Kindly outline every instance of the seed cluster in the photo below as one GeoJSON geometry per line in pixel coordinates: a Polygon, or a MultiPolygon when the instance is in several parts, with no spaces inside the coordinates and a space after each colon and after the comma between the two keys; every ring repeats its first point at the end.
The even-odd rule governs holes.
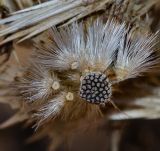
{"type": "Polygon", "coordinates": [[[93,72],[95,73],[91,72],[93,73],[88,73],[83,77],[81,81],[80,92],[80,97],[85,100],[91,103],[93,103],[98,104],[108,102],[106,101],[110,98],[111,94],[111,86],[106,75],[103,74],[98,72],[93,72]]]}

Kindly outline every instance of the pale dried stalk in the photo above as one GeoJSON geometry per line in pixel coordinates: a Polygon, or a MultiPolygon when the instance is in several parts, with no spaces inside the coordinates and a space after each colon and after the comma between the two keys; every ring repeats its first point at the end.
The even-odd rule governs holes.
{"type": "Polygon", "coordinates": [[[160,103],[159,96],[152,96],[148,97],[140,99],[140,98],[135,100],[132,102],[130,102],[130,104],[139,106],[140,107],[142,108],[138,109],[128,109],[124,110],[124,114],[123,112],[114,114],[110,116],[110,119],[115,120],[119,120],[136,119],[144,118],[147,119],[159,119],[160,117],[160,103]],[[128,116],[128,117],[125,115],[126,113],[128,116]]]}
{"type": "Polygon", "coordinates": [[[35,3],[38,3],[38,0],[0,0],[0,5],[5,6],[11,11],[9,12],[15,12],[16,10],[23,9],[27,7],[33,6],[35,3]]]}
{"type": "Polygon", "coordinates": [[[6,18],[7,19],[0,20],[0,25],[4,25],[8,23],[0,32],[0,36],[5,36],[9,34],[12,34],[9,37],[0,43],[1,45],[5,43],[15,39],[16,38],[22,38],[21,41],[22,41],[40,33],[49,28],[56,25],[61,23],[67,20],[69,20],[67,24],[86,16],[94,12],[104,9],[105,4],[109,3],[112,0],[102,0],[98,1],[96,0],[92,1],[89,3],[87,3],[83,0],[60,0],[62,1],[56,0],[52,0],[29,8],[12,13],[10,17],[6,18]],[[17,31],[21,30],[21,29],[23,30],[17,33],[17,31]]]}

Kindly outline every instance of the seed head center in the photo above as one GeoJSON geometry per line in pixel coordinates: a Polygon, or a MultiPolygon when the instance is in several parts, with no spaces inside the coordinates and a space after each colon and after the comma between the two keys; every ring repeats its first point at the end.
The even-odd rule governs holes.
{"type": "Polygon", "coordinates": [[[91,103],[99,104],[102,103],[106,103],[109,98],[110,98],[111,94],[111,86],[106,75],[98,72],[90,72],[92,73],[87,73],[84,77],[83,76],[81,80],[80,91],[80,97],[85,100],[91,103]]]}

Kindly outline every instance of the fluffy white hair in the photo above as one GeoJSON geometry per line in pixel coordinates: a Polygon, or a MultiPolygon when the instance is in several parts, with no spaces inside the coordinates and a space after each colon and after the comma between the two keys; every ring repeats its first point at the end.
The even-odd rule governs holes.
{"type": "MultiPolygon", "coordinates": [[[[74,23],[70,26],[58,29],[54,28],[49,31],[49,38],[44,45],[39,45],[35,53],[33,60],[35,65],[30,67],[29,68],[26,74],[21,81],[18,87],[21,93],[29,102],[33,102],[37,100],[44,100],[40,107],[35,115],[40,118],[40,123],[49,118],[56,117],[61,112],[66,111],[60,114],[62,116],[72,114],[73,118],[82,117],[78,114],[86,115],[90,112],[99,113],[101,109],[96,105],[91,105],[83,101],[78,92],[80,88],[81,77],[84,76],[86,72],[96,72],[105,74],[111,83],[113,79],[109,77],[106,71],[112,69],[117,83],[122,80],[135,77],[147,71],[159,63],[159,56],[157,56],[154,48],[156,44],[156,36],[154,35],[139,36],[128,30],[126,23],[119,23],[115,20],[109,20],[105,23],[100,19],[97,20],[86,25],[82,23],[74,23]],[[57,80],[62,88],[55,94],[52,85],[57,80]],[[65,97],[68,93],[72,95],[72,99],[65,97]],[[82,112],[84,106],[86,106],[86,111],[82,112]],[[70,103],[65,103],[70,99],[70,103]],[[77,109],[73,111],[73,106],[77,109]]],[[[110,85],[111,88],[114,85],[110,85]]]]}
{"type": "Polygon", "coordinates": [[[39,62],[41,62],[44,66],[54,68],[52,69],[61,70],[66,70],[70,69],[72,62],[78,62],[80,69],[81,70],[82,70],[84,66],[88,65],[89,66],[95,67],[97,64],[101,64],[101,69],[105,69],[111,65],[115,58],[115,53],[119,46],[120,40],[122,38],[123,34],[125,31],[125,23],[121,24],[119,24],[114,20],[108,20],[105,24],[99,19],[85,29],[81,22],[80,24],[75,23],[68,27],[60,29],[58,32],[56,28],[53,29],[51,35],[52,33],[53,40],[56,44],[57,45],[53,45],[45,51],[38,50],[38,54],[39,62]]]}
{"type": "Polygon", "coordinates": [[[120,80],[124,80],[130,78],[134,78],[140,75],[145,72],[151,71],[154,67],[159,65],[160,58],[155,49],[158,41],[157,42],[158,33],[154,35],[147,35],[149,34],[142,35],[138,34],[138,35],[132,31],[131,32],[124,34],[123,38],[120,41],[120,45],[118,51],[117,58],[115,64],[115,70],[117,74],[118,78],[120,78],[120,80]]]}
{"type": "Polygon", "coordinates": [[[30,67],[29,71],[26,74],[21,80],[19,84],[18,83],[18,88],[21,94],[27,101],[32,102],[36,101],[37,100],[43,100],[47,98],[51,95],[53,95],[54,91],[52,87],[52,86],[55,81],[59,81],[57,77],[55,76],[54,72],[51,72],[40,65],[32,64],[30,67]]]}

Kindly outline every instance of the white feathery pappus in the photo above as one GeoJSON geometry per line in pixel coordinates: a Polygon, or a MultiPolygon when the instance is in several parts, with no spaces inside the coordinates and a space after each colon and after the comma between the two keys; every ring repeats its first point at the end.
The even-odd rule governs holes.
{"type": "Polygon", "coordinates": [[[26,72],[30,72],[24,76],[17,85],[17,87],[23,97],[30,102],[37,103],[35,102],[40,102],[40,107],[34,115],[39,118],[38,125],[42,123],[49,118],[60,118],[64,120],[88,117],[91,111],[93,117],[98,117],[101,113],[100,105],[111,101],[112,94],[114,93],[114,86],[121,81],[131,78],[134,78],[144,73],[149,71],[159,64],[159,56],[156,55],[155,48],[157,35],[150,35],[138,36],[136,32],[130,31],[125,23],[120,23],[114,19],[108,20],[105,24],[100,18],[85,26],[83,22],[79,23],[74,23],[69,26],[57,29],[53,27],[49,32],[49,38],[44,45],[37,44],[33,59],[34,65],[30,66],[26,72]],[[113,72],[114,77],[110,75],[109,71],[113,72]]]}

